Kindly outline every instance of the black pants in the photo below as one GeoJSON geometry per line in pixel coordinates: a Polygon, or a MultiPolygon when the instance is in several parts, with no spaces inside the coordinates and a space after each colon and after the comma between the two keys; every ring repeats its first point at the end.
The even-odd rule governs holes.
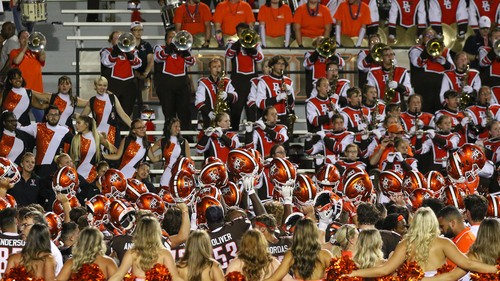
{"type": "Polygon", "coordinates": [[[238,95],[238,99],[237,102],[230,105],[231,112],[230,113],[232,129],[234,131],[239,131],[239,126],[242,112],[245,107],[247,116],[250,115],[248,106],[246,106],[249,93],[251,87],[250,80],[257,76],[254,74],[246,75],[235,73],[231,74],[231,75],[232,84],[235,88],[238,95]]]}
{"type": "Polygon", "coordinates": [[[109,81],[108,90],[114,93],[119,100],[121,105],[123,109],[127,115],[131,116],[137,96],[137,86],[135,78],[133,78],[124,81],[112,78],[109,81]]]}
{"type": "Polygon", "coordinates": [[[168,120],[174,117],[180,118],[181,128],[184,130],[191,130],[190,98],[191,94],[188,78],[187,76],[176,77],[163,74],[159,74],[155,79],[156,93],[159,99],[165,119],[165,126],[167,126],[168,120]]]}

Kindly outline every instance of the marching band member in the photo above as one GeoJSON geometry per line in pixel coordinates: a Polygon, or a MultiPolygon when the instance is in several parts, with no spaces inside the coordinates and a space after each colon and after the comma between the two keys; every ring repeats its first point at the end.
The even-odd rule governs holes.
{"type": "Polygon", "coordinates": [[[245,146],[248,148],[252,148],[258,150],[264,159],[270,156],[270,150],[273,145],[285,143],[288,139],[287,127],[283,125],[277,124],[278,118],[276,107],[269,106],[264,111],[262,118],[251,124],[250,123],[245,125],[246,134],[245,135],[245,146]],[[255,130],[253,127],[255,124],[255,130]]]}
{"type": "Polygon", "coordinates": [[[409,2],[402,0],[391,0],[391,7],[389,13],[389,44],[395,44],[397,40],[396,27],[396,22],[399,16],[399,25],[407,29],[416,25],[417,27],[417,36],[420,36],[427,24],[426,25],[427,18],[425,6],[425,1],[423,0],[412,1],[411,4],[409,2]]]}
{"type": "Polygon", "coordinates": [[[232,104],[238,100],[238,95],[235,91],[230,79],[222,75],[222,60],[219,58],[214,58],[208,64],[210,73],[210,77],[204,77],[198,80],[198,87],[196,92],[195,103],[203,121],[203,128],[208,128],[215,120],[216,114],[215,110],[217,105],[220,100],[227,104],[232,104]]]}
{"type": "MultiPolygon", "coordinates": [[[[335,101],[336,104],[340,102],[341,105],[345,105],[347,96],[346,94],[347,90],[351,87],[349,79],[340,78],[339,71],[339,66],[338,62],[334,61],[330,61],[326,63],[326,76],[325,76],[329,83],[332,91],[331,96],[335,101]]],[[[317,83],[317,79],[315,85],[310,94],[310,98],[317,96],[317,91],[316,87],[317,83]]]]}
{"type": "Polygon", "coordinates": [[[377,87],[369,85],[365,85],[363,88],[363,93],[362,106],[369,109],[370,115],[369,129],[372,130],[381,127],[386,115],[385,110],[386,106],[384,102],[378,98],[377,87]]]}
{"type": "MultiPolygon", "coordinates": [[[[382,170],[382,164],[387,158],[388,154],[395,151],[394,143],[395,145],[395,139],[399,137],[399,138],[403,137],[405,131],[401,125],[397,123],[392,123],[394,124],[388,125],[386,134],[381,138],[373,152],[369,157],[369,162],[371,166],[375,166],[382,170]]],[[[409,145],[408,148],[407,154],[413,157],[413,154],[409,145]]]]}
{"type": "Polygon", "coordinates": [[[256,102],[257,90],[258,84],[260,80],[263,76],[269,75],[271,70],[268,64],[269,60],[268,58],[265,58],[262,63],[262,75],[258,77],[255,77],[251,79],[251,86],[247,101],[247,107],[249,108],[249,112],[247,116],[247,121],[254,122],[256,121],[257,116],[261,116],[261,110],[257,107],[256,102]]]}
{"type": "Polygon", "coordinates": [[[490,39],[489,43],[492,45],[485,46],[479,47],[479,66],[487,69],[485,71],[486,75],[483,78],[483,85],[487,85],[491,87],[496,101],[500,101],[500,58],[495,52],[497,51],[493,49],[493,43],[500,41],[500,27],[491,29],[489,37],[490,39]]]}
{"type": "Polygon", "coordinates": [[[320,78],[317,82],[316,88],[318,93],[317,96],[309,98],[306,102],[307,122],[308,127],[310,127],[310,132],[315,132],[321,130],[325,130],[327,131],[333,129],[332,118],[336,110],[338,112],[336,101],[330,98],[329,94],[331,90],[328,80],[325,78],[320,78]]]}
{"type": "Polygon", "coordinates": [[[231,123],[229,114],[222,112],[215,115],[216,127],[209,127],[203,131],[201,131],[198,137],[198,141],[196,148],[198,153],[204,153],[205,157],[213,156],[225,162],[227,162],[229,152],[233,149],[240,147],[240,143],[237,132],[230,132],[231,123]]]}
{"type": "MultiPolygon", "coordinates": [[[[341,109],[340,112],[344,120],[343,128],[344,128],[353,133],[357,133],[367,131],[369,123],[370,117],[370,111],[366,108],[362,107],[361,101],[362,97],[361,91],[358,87],[353,87],[347,90],[347,106],[341,109]]],[[[362,134],[357,134],[354,142],[359,145],[362,141],[362,134]]]]}
{"type": "Polygon", "coordinates": [[[416,94],[411,96],[408,100],[408,111],[401,113],[401,118],[403,127],[408,134],[411,140],[411,144],[414,145],[416,140],[415,132],[421,129],[434,128],[434,116],[430,113],[426,112],[422,112],[422,106],[423,100],[422,95],[416,94]]]}
{"type": "Polygon", "coordinates": [[[481,80],[480,76],[479,71],[469,68],[469,61],[466,53],[462,51],[455,55],[454,61],[456,68],[453,70],[449,70],[444,72],[443,77],[440,96],[440,100],[441,104],[444,104],[444,93],[449,90],[452,89],[463,94],[467,94],[473,97],[476,97],[478,91],[481,86],[481,80]]]}
{"type": "Polygon", "coordinates": [[[470,118],[465,116],[464,111],[465,108],[461,108],[462,104],[457,91],[453,90],[449,90],[444,93],[444,108],[440,110],[435,113],[434,120],[438,120],[441,115],[446,115],[451,117],[452,127],[451,131],[459,134],[460,140],[458,147],[462,146],[463,144],[467,142],[467,138],[466,129],[473,129],[467,127],[470,121],[470,118]]]}
{"type": "Polygon", "coordinates": [[[428,14],[431,27],[440,35],[442,36],[443,33],[442,28],[442,24],[452,25],[452,24],[456,23],[458,28],[457,33],[457,38],[461,40],[465,39],[465,33],[467,32],[468,24],[468,13],[466,0],[451,1],[443,0],[429,0],[428,14]]]}
{"type": "Polygon", "coordinates": [[[498,0],[487,1],[477,0],[469,0],[469,16],[468,20],[470,25],[475,32],[478,28],[478,22],[481,16],[486,16],[490,19],[492,23],[496,23],[497,27],[500,27],[500,20],[498,16],[500,12],[500,1],[498,0]]]}
{"type": "Polygon", "coordinates": [[[379,98],[387,101],[388,102],[399,103],[403,100],[403,96],[409,96],[412,92],[412,86],[410,82],[410,75],[405,67],[395,66],[395,54],[391,47],[387,46],[381,50],[382,58],[381,67],[372,69],[368,72],[367,81],[368,85],[376,86],[379,94],[379,98]],[[390,101],[390,97],[385,97],[392,91],[395,93],[390,101]]]}
{"type": "Polygon", "coordinates": [[[339,170],[340,174],[342,174],[346,169],[353,168],[358,168],[362,170],[366,170],[366,166],[367,166],[364,162],[360,161],[359,160],[359,153],[360,153],[359,149],[357,145],[353,143],[349,143],[345,148],[345,149],[343,153],[344,156],[339,159],[335,164],[335,165],[339,170]]]}
{"type": "Polygon", "coordinates": [[[373,68],[381,66],[380,64],[374,60],[372,53],[372,48],[377,44],[381,43],[380,35],[376,33],[377,34],[372,34],[368,36],[368,49],[364,49],[359,52],[357,57],[358,79],[358,86],[361,88],[366,84],[368,72],[373,68]]]}
{"type": "Polygon", "coordinates": [[[477,141],[476,144],[478,144],[485,148],[485,152],[487,159],[491,160],[496,166],[500,161],[500,122],[496,120],[494,120],[491,124],[489,131],[489,138],[482,141],[477,141]]]}
{"type": "Polygon", "coordinates": [[[469,106],[465,111],[467,115],[471,118],[471,123],[477,128],[477,132],[471,131],[473,130],[468,130],[468,134],[469,142],[473,142],[479,139],[484,139],[488,137],[488,133],[487,129],[493,120],[499,120],[500,105],[496,104],[490,104],[490,102],[492,95],[491,89],[487,86],[482,86],[479,90],[477,101],[476,105],[469,106]]]}
{"type": "Polygon", "coordinates": [[[386,160],[382,162],[382,170],[384,171],[391,170],[396,172],[400,174],[404,174],[406,172],[413,170],[418,170],[418,161],[414,158],[408,155],[407,152],[411,149],[409,141],[403,138],[398,137],[394,139],[394,151],[387,154],[386,160]]]}

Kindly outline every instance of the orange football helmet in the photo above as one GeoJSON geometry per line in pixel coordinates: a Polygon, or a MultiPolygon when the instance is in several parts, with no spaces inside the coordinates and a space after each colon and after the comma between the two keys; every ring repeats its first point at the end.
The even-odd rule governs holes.
{"type": "Polygon", "coordinates": [[[1,198],[6,201],[7,204],[8,202],[8,208],[17,208],[17,203],[14,197],[15,196],[9,195],[11,194],[6,194],[4,198],[1,198]]]}
{"type": "Polygon", "coordinates": [[[204,166],[209,165],[207,164],[218,163],[224,164],[224,162],[220,159],[216,157],[212,156],[210,156],[206,158],[204,162],[204,166]]]}
{"type": "Polygon", "coordinates": [[[126,193],[127,185],[126,179],[123,173],[117,169],[109,168],[105,173],[99,180],[102,187],[102,192],[106,197],[111,198],[120,199],[124,197],[126,193]]]}
{"type": "Polygon", "coordinates": [[[264,165],[261,153],[258,150],[254,149],[248,149],[248,150],[253,156],[258,166],[258,170],[257,174],[259,175],[263,172],[264,166],[264,165]]]}
{"type": "Polygon", "coordinates": [[[481,148],[474,144],[468,143],[464,143],[455,153],[459,156],[461,166],[461,170],[466,181],[472,182],[476,178],[478,174],[484,166],[487,160],[485,155],[481,148]]]}
{"type": "Polygon", "coordinates": [[[15,163],[9,159],[4,157],[0,157],[0,179],[6,178],[10,179],[10,183],[12,184],[16,184],[21,178],[21,176],[19,171],[15,163]]]}
{"type": "Polygon", "coordinates": [[[87,219],[90,225],[98,227],[102,225],[108,221],[108,212],[110,204],[110,200],[103,195],[98,194],[100,195],[96,195],[89,200],[85,202],[86,208],[88,213],[87,215],[87,219]]]}
{"type": "Polygon", "coordinates": [[[331,214],[332,220],[337,220],[340,215],[342,211],[343,205],[343,201],[337,194],[329,190],[325,190],[318,193],[316,197],[314,202],[314,206],[316,213],[327,212],[326,217],[330,217],[329,211],[331,214]]]}
{"type": "Polygon", "coordinates": [[[156,194],[150,192],[146,192],[148,193],[141,194],[136,203],[138,209],[143,210],[149,210],[157,217],[159,221],[163,220],[164,214],[166,210],[165,205],[161,197],[156,194]]]}
{"type": "Polygon", "coordinates": [[[403,181],[401,175],[397,172],[393,170],[386,170],[380,172],[378,184],[379,184],[379,188],[384,195],[388,197],[390,197],[396,194],[398,194],[402,192],[402,187],[403,181]]]}
{"type": "Polygon", "coordinates": [[[0,210],[3,210],[7,208],[13,208],[6,198],[0,197],[0,210]]]}
{"type": "Polygon", "coordinates": [[[126,197],[129,201],[134,202],[136,202],[140,195],[145,193],[148,192],[146,185],[139,180],[134,178],[128,178],[126,181],[127,184],[126,189],[126,197]]]}
{"type": "Polygon", "coordinates": [[[172,167],[171,171],[172,175],[181,170],[183,170],[191,172],[192,174],[196,174],[195,164],[194,160],[191,159],[186,157],[179,157],[172,167]]]}
{"type": "Polygon", "coordinates": [[[427,184],[427,186],[430,190],[434,192],[436,198],[440,197],[443,193],[446,186],[446,182],[445,178],[440,172],[433,170],[434,171],[429,171],[425,176],[427,184]]]}
{"type": "Polygon", "coordinates": [[[135,225],[136,216],[136,211],[132,205],[127,201],[123,199],[115,199],[111,201],[109,208],[108,215],[109,221],[114,228],[116,230],[122,233],[132,230],[135,225]]]}
{"type": "Polygon", "coordinates": [[[242,148],[232,149],[228,154],[227,167],[229,172],[237,178],[241,178],[241,176],[246,175],[253,175],[258,173],[259,166],[253,154],[249,150],[242,148]]]}
{"type": "Polygon", "coordinates": [[[76,194],[77,190],[78,190],[79,184],[78,174],[75,168],[68,166],[64,166],[58,170],[54,176],[52,183],[52,187],[55,193],[76,194]]]}
{"type": "Polygon", "coordinates": [[[373,188],[373,184],[368,174],[363,172],[358,172],[350,177],[344,182],[343,187],[343,194],[351,201],[356,205],[362,202],[371,200],[372,192],[373,188]]]}
{"type": "Polygon", "coordinates": [[[234,182],[229,181],[227,186],[223,187],[221,190],[222,195],[224,199],[224,202],[229,206],[239,206],[240,203],[242,198],[241,197],[241,191],[238,187],[234,182]]]}
{"type": "Polygon", "coordinates": [[[222,193],[220,189],[214,186],[206,186],[198,190],[197,195],[199,197],[209,196],[213,197],[219,201],[221,201],[222,195],[222,193]]]}
{"type": "Polygon", "coordinates": [[[181,170],[171,177],[170,182],[170,192],[172,196],[176,202],[183,202],[191,206],[194,202],[194,198],[196,193],[194,175],[187,171],[181,170]]]}
{"type": "Polygon", "coordinates": [[[488,206],[487,215],[491,217],[500,217],[500,196],[496,195],[489,194],[487,197],[488,202],[488,206]]]}
{"type": "Polygon", "coordinates": [[[272,183],[274,183],[274,189],[280,191],[282,186],[288,183],[294,183],[297,177],[297,172],[296,168],[293,163],[286,159],[280,158],[274,158],[271,162],[269,166],[269,176],[272,183]]]}
{"type": "Polygon", "coordinates": [[[367,172],[357,167],[349,167],[343,172],[342,177],[342,181],[345,182],[348,178],[357,173],[365,173],[367,172]]]}
{"type": "Polygon", "coordinates": [[[158,195],[162,198],[163,202],[165,203],[167,207],[172,207],[177,205],[175,204],[177,204],[172,195],[170,192],[169,188],[165,186],[162,186],[160,191],[158,195]]]}
{"type": "Polygon", "coordinates": [[[453,184],[452,185],[448,185],[445,189],[446,200],[445,203],[447,205],[451,205],[462,211],[463,211],[465,207],[464,204],[463,199],[466,195],[465,191],[460,188],[457,185],[453,184]]]}
{"type": "Polygon", "coordinates": [[[418,171],[412,170],[407,172],[406,172],[404,177],[403,180],[402,186],[403,190],[404,191],[408,194],[411,194],[415,189],[420,188],[427,189],[427,182],[423,174],[418,171]]]}
{"type": "Polygon", "coordinates": [[[222,207],[221,203],[216,199],[208,195],[201,198],[200,197],[197,199],[196,206],[197,222],[198,224],[202,224],[206,223],[206,219],[205,214],[207,208],[214,205],[216,206],[220,206],[222,207]]]}
{"type": "Polygon", "coordinates": [[[448,176],[451,180],[456,181],[463,180],[463,175],[461,167],[460,159],[456,153],[451,153],[451,154],[447,160],[447,164],[446,168],[448,176]]]}
{"type": "MultiPolygon", "coordinates": [[[[62,204],[59,200],[58,201],[57,199],[53,202],[52,207],[53,212],[60,216],[64,214],[64,210],[62,204]]],[[[81,206],[78,200],[75,196],[71,194],[67,194],[66,196],[69,200],[69,201],[71,208],[71,209],[81,206]]]]}
{"type": "Polygon", "coordinates": [[[316,182],[320,188],[338,192],[338,188],[341,181],[341,177],[339,172],[335,165],[328,163],[326,163],[320,168],[316,174],[316,182]]]}
{"type": "Polygon", "coordinates": [[[56,213],[52,212],[46,212],[44,216],[47,222],[52,241],[57,241],[60,237],[61,232],[62,228],[62,221],[61,219],[56,213]]]}
{"type": "Polygon", "coordinates": [[[293,199],[294,203],[300,206],[311,205],[316,197],[317,190],[316,186],[311,178],[307,175],[303,174],[299,174],[296,180],[295,185],[293,192],[293,199]]]}
{"type": "Polygon", "coordinates": [[[413,210],[415,210],[421,207],[423,203],[423,200],[433,198],[435,197],[434,193],[431,190],[427,189],[420,188],[416,188],[410,193],[409,193],[408,197],[409,199],[412,204],[413,210]]]}

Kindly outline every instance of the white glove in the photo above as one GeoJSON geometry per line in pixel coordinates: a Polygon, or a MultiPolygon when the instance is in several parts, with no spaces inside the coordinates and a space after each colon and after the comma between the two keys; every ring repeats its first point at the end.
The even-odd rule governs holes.
{"type": "Polygon", "coordinates": [[[210,111],[208,115],[208,116],[210,119],[211,120],[215,120],[216,116],[216,114],[212,111],[210,111]]]}
{"type": "Polygon", "coordinates": [[[481,140],[476,140],[475,144],[479,146],[484,146],[484,142],[481,140]]]}
{"type": "Polygon", "coordinates": [[[366,131],[366,130],[362,133],[361,138],[363,140],[367,140],[369,137],[369,133],[370,135],[369,131],[366,131]]]}
{"type": "Polygon", "coordinates": [[[226,100],[228,96],[228,95],[226,91],[222,91],[220,94],[220,97],[223,99],[221,100],[226,100]]]}
{"type": "Polygon", "coordinates": [[[397,82],[393,80],[394,81],[390,81],[388,84],[388,87],[391,89],[396,89],[398,86],[398,82],[397,82]]]}
{"type": "Polygon", "coordinates": [[[258,120],[254,123],[256,125],[263,130],[267,127],[266,126],[263,120],[260,119],[258,120]]]}
{"type": "Polygon", "coordinates": [[[315,164],[316,166],[320,166],[324,164],[325,157],[322,155],[316,155],[315,158],[315,164]]]}
{"type": "Polygon", "coordinates": [[[245,175],[242,178],[243,186],[245,190],[248,194],[249,196],[255,193],[254,186],[254,180],[253,176],[249,176],[245,175]]]}
{"type": "Polygon", "coordinates": [[[316,131],[316,135],[320,136],[321,140],[325,138],[326,134],[325,131],[321,130],[317,132],[316,131]]]}
{"type": "Polygon", "coordinates": [[[253,131],[253,122],[247,122],[245,125],[245,131],[249,133],[253,131]]]}
{"type": "Polygon", "coordinates": [[[440,56],[436,58],[435,57],[435,61],[440,64],[442,65],[446,64],[446,58],[442,56],[440,56]]]}
{"type": "Polygon", "coordinates": [[[357,129],[359,130],[357,131],[365,131],[363,130],[367,129],[367,125],[364,123],[358,123],[357,129]]]}
{"type": "Polygon", "coordinates": [[[379,129],[376,129],[372,130],[372,134],[378,139],[381,139],[382,135],[382,134],[379,129]]]}
{"type": "Polygon", "coordinates": [[[395,157],[395,153],[391,152],[389,153],[388,154],[386,159],[388,161],[386,162],[393,163],[395,157]]]}
{"type": "Polygon", "coordinates": [[[287,94],[285,93],[281,93],[276,96],[276,101],[279,102],[283,100],[286,100],[287,98],[287,94]]]}
{"type": "Polygon", "coordinates": [[[467,85],[463,87],[462,90],[464,92],[469,94],[473,92],[474,89],[469,85],[467,85]]]}
{"type": "Polygon", "coordinates": [[[214,130],[214,135],[219,138],[222,137],[223,133],[223,131],[221,127],[216,127],[214,130]]]}
{"type": "Polygon", "coordinates": [[[468,124],[470,123],[470,118],[467,116],[466,116],[461,120],[461,124],[463,128],[464,127],[468,124]]]}
{"type": "Polygon", "coordinates": [[[423,130],[417,130],[415,134],[418,139],[421,139],[422,138],[424,133],[423,130]]]}
{"type": "Polygon", "coordinates": [[[328,226],[331,222],[333,215],[333,210],[329,209],[327,210],[318,212],[319,221],[318,228],[323,231],[325,231],[328,226]]]}
{"type": "Polygon", "coordinates": [[[430,129],[428,131],[427,129],[427,134],[432,140],[436,135],[435,130],[431,129],[430,129]]]}
{"type": "Polygon", "coordinates": [[[286,87],[286,92],[287,94],[292,92],[293,89],[291,85],[286,84],[285,89],[286,87]]]}
{"type": "Polygon", "coordinates": [[[212,127],[207,127],[209,128],[205,129],[204,134],[205,132],[205,135],[209,137],[212,136],[215,131],[216,130],[212,127]]]}
{"type": "Polygon", "coordinates": [[[289,185],[287,184],[282,187],[281,194],[283,198],[284,204],[290,204],[291,206],[293,199],[293,195],[294,185],[289,185]]]}
{"type": "Polygon", "coordinates": [[[395,159],[400,162],[404,161],[404,159],[401,153],[402,152],[396,152],[395,155],[395,159]]]}

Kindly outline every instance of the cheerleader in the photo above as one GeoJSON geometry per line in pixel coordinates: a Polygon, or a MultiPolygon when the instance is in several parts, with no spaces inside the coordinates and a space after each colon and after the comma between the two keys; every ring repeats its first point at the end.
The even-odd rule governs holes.
{"type": "Polygon", "coordinates": [[[88,102],[88,100],[82,99],[73,95],[72,92],[72,82],[70,77],[66,76],[61,76],[58,81],[58,91],[56,94],[52,94],[50,98],[50,105],[56,105],[61,113],[59,124],[65,126],[69,128],[71,132],[75,131],[73,126],[72,117],[76,107],[84,108],[88,102]]]}
{"type": "Polygon", "coordinates": [[[92,97],[86,105],[81,114],[82,115],[86,116],[92,113],[92,115],[97,124],[97,131],[103,132],[107,135],[107,139],[114,145],[117,146],[120,142],[121,138],[119,133],[120,129],[119,125],[120,123],[119,117],[123,123],[124,123],[129,127],[132,122],[130,118],[123,109],[117,97],[112,93],[108,91],[108,82],[106,78],[101,76],[94,80],[94,84],[96,92],[96,96],[92,97]]]}
{"type": "Polygon", "coordinates": [[[152,162],[160,161],[163,157],[164,161],[164,172],[160,180],[160,186],[168,186],[170,180],[172,167],[180,157],[184,157],[191,158],[189,143],[181,134],[181,121],[177,118],[172,118],[170,120],[165,128],[164,137],[157,141],[155,143],[151,148],[152,154],[155,154],[155,157],[151,158],[152,162]],[[157,150],[161,150],[161,154],[156,156],[157,150]]]}
{"type": "Polygon", "coordinates": [[[231,126],[230,118],[229,114],[223,112],[216,115],[215,119],[217,126],[216,128],[210,127],[201,132],[200,133],[198,138],[199,140],[196,147],[198,153],[204,153],[206,158],[210,156],[213,156],[220,159],[224,162],[226,162],[228,158],[228,154],[230,150],[240,147],[240,143],[237,132],[228,132],[231,126]]]}
{"type": "Polygon", "coordinates": [[[30,135],[23,131],[16,129],[18,122],[16,116],[13,112],[9,111],[4,111],[1,115],[2,124],[1,122],[0,126],[0,157],[5,157],[12,160],[19,165],[23,154],[27,151],[33,151],[34,146],[35,142],[34,138],[30,135]]]}
{"type": "Polygon", "coordinates": [[[21,70],[14,68],[8,71],[5,86],[3,93],[0,97],[0,102],[2,111],[7,110],[13,112],[18,117],[18,121],[21,126],[28,126],[30,122],[29,112],[32,107],[40,109],[44,109],[48,108],[48,103],[52,94],[42,93],[29,89],[25,88],[26,83],[22,76],[21,70]]]}
{"type": "Polygon", "coordinates": [[[97,168],[93,165],[101,160],[101,145],[107,148],[110,153],[116,153],[117,148],[108,141],[104,133],[99,134],[96,129],[96,124],[93,117],[81,115],[76,119],[76,130],[77,134],[72,138],[70,154],[76,166],[78,174],[85,178],[88,183],[93,182],[97,177],[97,168]]]}

